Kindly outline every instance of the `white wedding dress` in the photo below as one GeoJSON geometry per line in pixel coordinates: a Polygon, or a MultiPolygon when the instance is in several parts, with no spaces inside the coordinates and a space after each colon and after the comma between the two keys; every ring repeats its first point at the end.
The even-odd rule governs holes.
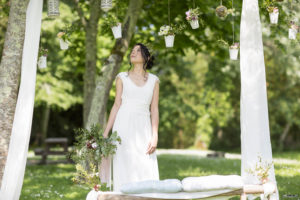
{"type": "Polygon", "coordinates": [[[159,180],[159,173],[156,153],[146,154],[147,148],[152,136],[152,130],[150,114],[150,106],[152,99],[155,83],[160,79],[155,75],[150,72],[147,81],[143,86],[136,85],[130,78],[127,72],[121,72],[117,75],[122,81],[123,86],[122,97],[122,102],[115,119],[112,131],[116,131],[121,138],[121,145],[118,144],[116,153],[113,157],[113,191],[119,191],[122,184],[131,182],[147,180],[159,180]]]}

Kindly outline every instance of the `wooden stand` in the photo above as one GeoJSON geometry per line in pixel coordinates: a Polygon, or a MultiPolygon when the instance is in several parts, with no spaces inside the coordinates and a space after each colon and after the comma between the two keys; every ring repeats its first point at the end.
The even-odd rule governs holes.
{"type": "MultiPolygon", "coordinates": [[[[247,198],[246,194],[263,194],[264,192],[263,186],[261,185],[245,185],[243,188],[243,189],[236,190],[229,192],[221,194],[214,196],[206,197],[208,198],[220,196],[231,196],[240,195],[240,199],[242,200],[246,200],[247,198]]],[[[102,193],[104,194],[99,194],[99,195],[97,200],[175,200],[173,199],[166,199],[147,197],[143,197],[135,196],[124,194],[108,194],[102,193]]],[[[198,198],[194,198],[192,199],[196,199],[198,198]]],[[[181,199],[176,199],[179,200],[181,199]]]]}

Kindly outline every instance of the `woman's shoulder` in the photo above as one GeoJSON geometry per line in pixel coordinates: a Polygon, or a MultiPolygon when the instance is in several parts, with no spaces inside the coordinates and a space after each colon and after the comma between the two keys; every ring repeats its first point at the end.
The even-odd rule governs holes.
{"type": "Polygon", "coordinates": [[[154,74],[149,72],[149,75],[152,76],[155,81],[158,80],[159,83],[160,81],[158,76],[154,74]]]}

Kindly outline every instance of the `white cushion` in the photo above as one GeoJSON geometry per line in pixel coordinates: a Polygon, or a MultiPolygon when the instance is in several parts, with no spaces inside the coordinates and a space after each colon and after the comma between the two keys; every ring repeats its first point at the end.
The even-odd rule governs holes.
{"type": "Polygon", "coordinates": [[[243,187],[243,184],[242,177],[237,175],[209,175],[211,176],[191,177],[187,177],[182,180],[182,185],[183,191],[188,192],[197,192],[213,190],[228,189],[239,189],[243,187]]]}
{"type": "Polygon", "coordinates": [[[135,182],[124,184],[122,185],[120,189],[122,193],[131,194],[151,193],[174,193],[182,191],[182,186],[180,180],[176,179],[168,179],[164,180],[150,180],[135,182]]]}

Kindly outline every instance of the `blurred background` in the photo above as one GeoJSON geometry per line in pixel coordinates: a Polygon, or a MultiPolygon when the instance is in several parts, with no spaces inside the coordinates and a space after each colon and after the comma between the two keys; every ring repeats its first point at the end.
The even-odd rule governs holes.
{"type": "MultiPolygon", "coordinates": [[[[200,8],[202,22],[199,29],[192,30],[188,23],[186,30],[182,34],[176,35],[174,48],[165,48],[163,36],[158,36],[159,27],[168,23],[167,1],[145,0],[129,49],[136,43],[141,42],[148,46],[155,56],[155,66],[149,71],[160,77],[159,126],[159,141],[158,148],[195,149],[207,149],[227,151],[240,151],[240,80],[239,61],[230,61],[228,48],[224,48],[217,40],[222,39],[232,43],[232,25],[233,19],[231,15],[224,20],[220,20],[215,14],[215,9],[220,3],[215,1],[195,1],[196,6],[200,8]]],[[[83,127],[83,92],[86,52],[85,44],[86,40],[86,30],[81,27],[75,1],[61,0],[60,5],[61,16],[56,19],[47,18],[46,2],[44,6],[41,37],[41,46],[48,49],[47,69],[38,69],[37,75],[35,104],[30,144],[30,148],[42,146],[45,138],[52,137],[68,137],[70,146],[74,141],[74,128],[83,127]],[[64,27],[72,25],[77,26],[76,30],[70,35],[71,43],[68,50],[60,50],[57,35],[64,27]]],[[[270,127],[272,146],[274,151],[294,150],[300,147],[300,83],[299,40],[294,41],[288,40],[288,23],[292,13],[299,18],[299,3],[291,5],[288,1],[279,5],[281,11],[278,26],[270,26],[268,13],[262,7],[260,11],[263,33],[270,127]]],[[[96,73],[100,75],[103,63],[110,53],[115,41],[110,29],[105,28],[104,19],[100,16],[97,36],[98,44],[97,48],[96,73]]],[[[170,1],[171,21],[187,23],[185,19],[185,12],[192,7],[193,1],[170,1]]],[[[7,0],[1,0],[0,25],[0,56],[2,51],[9,10],[7,0]]],[[[118,6],[113,8],[112,12],[120,19],[124,18],[129,0],[117,1],[118,6]]],[[[237,13],[235,17],[235,38],[239,43],[239,33],[241,5],[241,1],[233,3],[237,13]]],[[[110,92],[106,115],[108,116],[114,101],[115,93],[115,84],[110,92]]],[[[129,65],[126,55],[120,71],[128,71],[129,65]]],[[[79,1],[83,10],[88,12],[90,8],[88,3],[79,1]]],[[[223,1],[223,5],[232,8],[232,1],[223,1]]]]}

